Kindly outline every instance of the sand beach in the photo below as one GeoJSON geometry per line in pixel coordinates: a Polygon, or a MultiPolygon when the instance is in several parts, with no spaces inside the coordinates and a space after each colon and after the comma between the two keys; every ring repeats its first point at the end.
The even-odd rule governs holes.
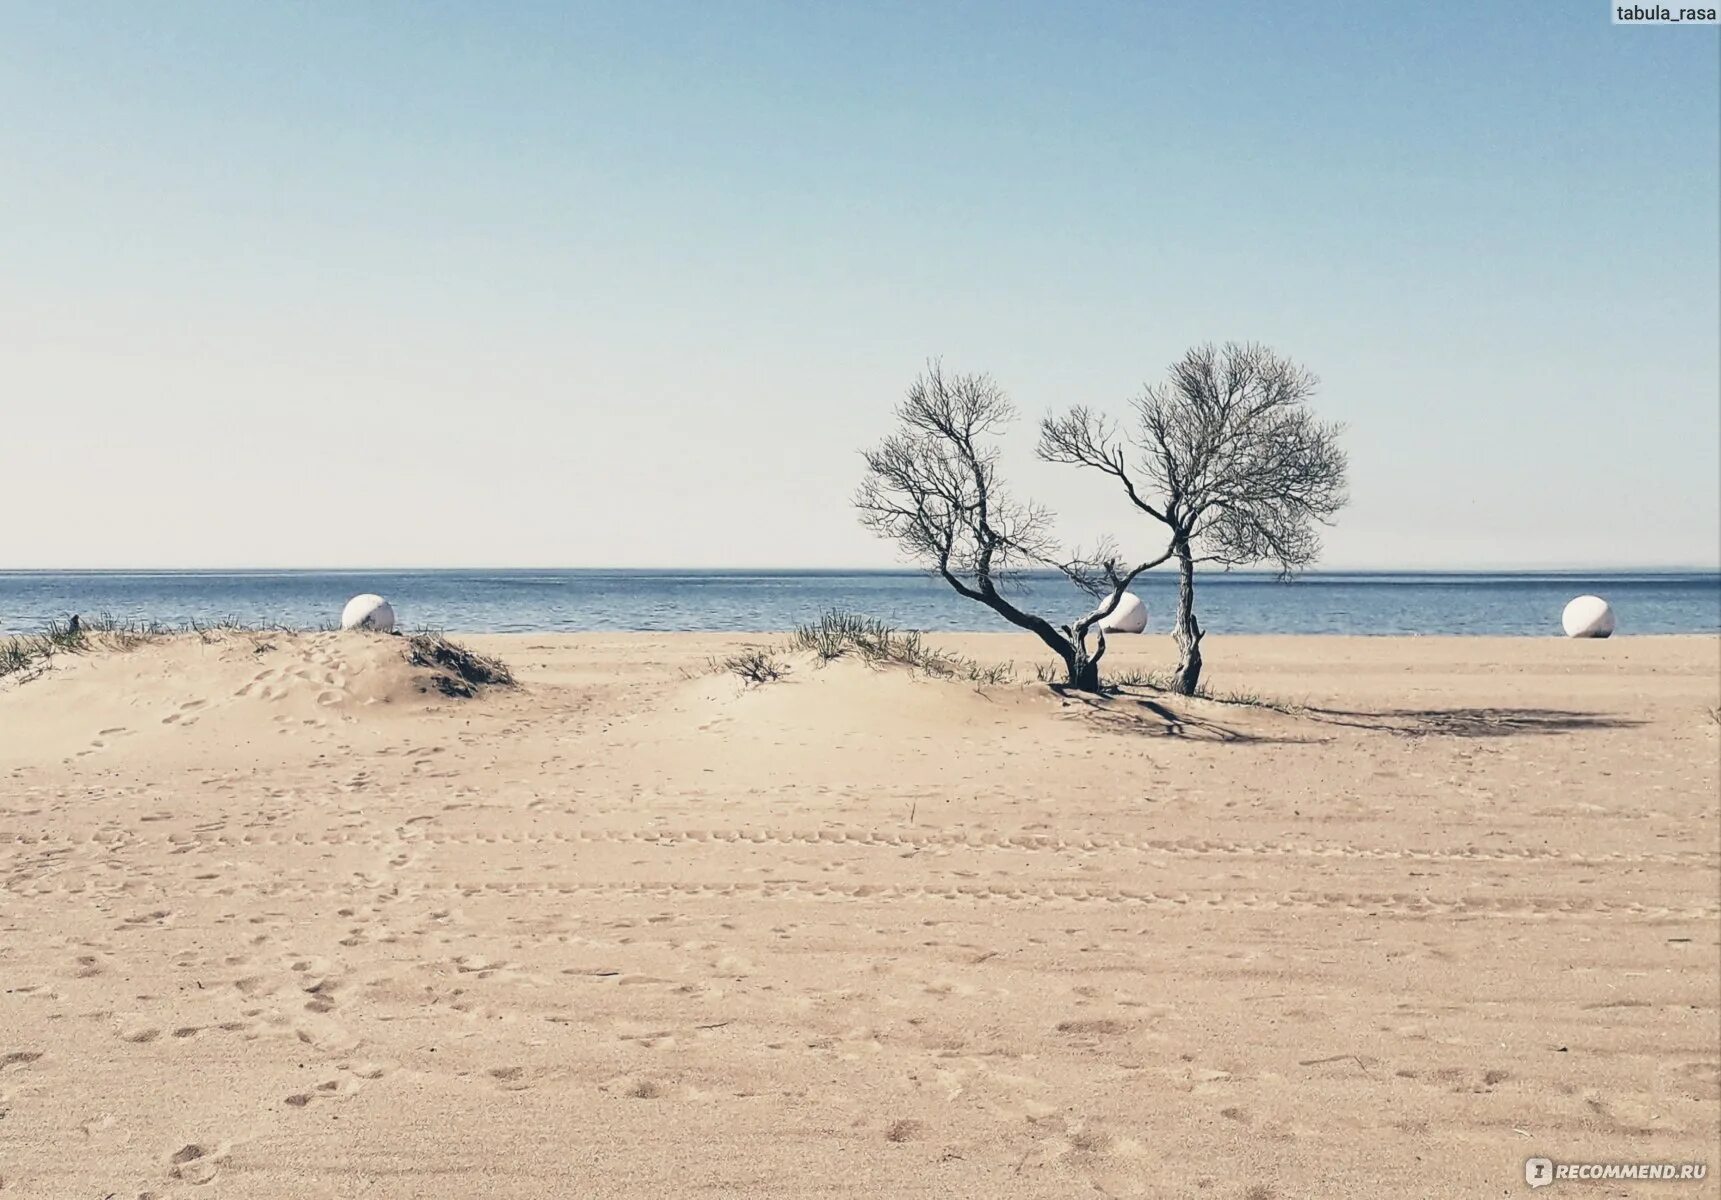
{"type": "MultiPolygon", "coordinates": [[[[513,666],[521,685],[463,700],[429,688],[389,636],[220,633],[58,658],[40,678],[0,686],[0,1197],[40,1198],[810,1195],[1354,1197],[1518,1194],[1525,1157],[1711,1161],[1707,1194],[1721,1104],[1721,828],[1717,824],[1721,639],[1703,636],[1612,639],[1211,637],[1211,685],[1272,704],[1177,699],[1138,687],[1106,700],[1070,698],[1032,680],[1036,643],[1013,635],[949,635],[938,643],[984,662],[1015,661],[1027,680],[989,687],[800,656],[780,681],[751,687],[709,663],[759,639],[711,635],[507,635],[465,639],[513,666]]],[[[1113,639],[1111,669],[1168,666],[1165,638],[1113,639]]]]}

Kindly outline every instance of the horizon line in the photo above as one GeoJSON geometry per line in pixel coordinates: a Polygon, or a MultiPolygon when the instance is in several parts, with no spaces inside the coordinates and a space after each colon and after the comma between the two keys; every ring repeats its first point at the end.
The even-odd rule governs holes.
{"type": "MultiPolygon", "coordinates": [[[[343,574],[399,572],[754,572],[758,573],[927,574],[929,569],[910,565],[885,566],[748,564],[726,565],[691,564],[517,565],[484,564],[468,565],[261,565],[0,566],[0,574],[141,573],[262,573],[343,574]]],[[[1526,573],[1691,573],[1721,574],[1721,564],[1680,563],[1639,565],[1565,564],[1394,566],[1368,565],[1323,565],[1300,571],[1296,575],[1343,574],[1503,574],[1526,573]]],[[[1205,574],[1279,574],[1271,565],[1209,569],[1205,574]]],[[[1026,568],[1024,573],[1058,575],[1055,567],[1026,568]]]]}

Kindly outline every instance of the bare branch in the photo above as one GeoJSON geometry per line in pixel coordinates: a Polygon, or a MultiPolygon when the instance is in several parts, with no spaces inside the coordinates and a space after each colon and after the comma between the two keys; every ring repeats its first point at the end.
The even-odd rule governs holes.
{"type": "Polygon", "coordinates": [[[1040,615],[1024,610],[1006,596],[1032,567],[1053,566],[1081,587],[1090,581],[1091,569],[1079,556],[1066,561],[1051,535],[1052,515],[1040,505],[1012,500],[997,477],[998,452],[992,438],[1014,414],[1002,390],[985,375],[946,375],[935,361],[912,386],[897,413],[900,429],[864,455],[867,471],[854,499],[864,525],[928,567],[960,595],[983,604],[1014,625],[1032,632],[1063,659],[1076,686],[1098,688],[1098,675],[1085,647],[1090,618],[1059,628],[1040,615]]]}
{"type": "Polygon", "coordinates": [[[1042,421],[1037,453],[1044,461],[1082,466],[1102,471],[1115,477],[1120,481],[1132,503],[1155,519],[1165,523],[1166,517],[1142,497],[1126,467],[1122,447],[1110,422],[1079,405],[1061,417],[1046,416],[1042,421]]]}
{"type": "Polygon", "coordinates": [[[1270,561],[1286,575],[1315,561],[1320,545],[1314,526],[1328,523],[1345,502],[1346,459],[1337,442],[1341,427],[1319,422],[1305,407],[1318,382],[1307,370],[1259,345],[1197,346],[1173,367],[1166,383],[1149,387],[1135,404],[1140,426],[1134,444],[1155,486],[1166,495],[1167,514],[1178,535],[1216,560],[1233,566],[1270,561]]]}
{"type": "MultiPolygon", "coordinates": [[[[1082,406],[1042,422],[1038,450],[1043,459],[1101,471],[1118,479],[1133,505],[1168,527],[1180,577],[1176,636],[1183,649],[1179,688],[1193,692],[1199,676],[1201,629],[1193,611],[1193,567],[1198,561],[1234,566],[1271,562],[1284,577],[1316,561],[1320,551],[1319,526],[1328,524],[1346,501],[1346,458],[1338,443],[1341,427],[1317,421],[1306,406],[1318,382],[1306,369],[1258,344],[1196,346],[1172,366],[1165,382],[1147,387],[1134,403],[1135,427],[1125,440],[1105,418],[1082,406]]],[[[1090,571],[1084,577],[1091,595],[1102,575],[1090,571]]]]}

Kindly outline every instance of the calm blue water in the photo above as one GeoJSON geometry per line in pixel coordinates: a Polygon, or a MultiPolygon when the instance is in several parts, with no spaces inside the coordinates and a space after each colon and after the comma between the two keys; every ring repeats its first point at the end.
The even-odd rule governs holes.
{"type": "MultiPolygon", "coordinates": [[[[300,626],[333,622],[350,596],[372,590],[391,599],[403,624],[472,632],[636,630],[777,631],[836,607],[884,619],[901,627],[934,630],[1007,629],[989,610],[962,600],[924,575],[907,571],[441,570],[437,571],[0,572],[0,632],[24,632],[74,612],[174,623],[226,618],[300,626]]],[[[1555,635],[1564,603],[1585,592],[1607,597],[1618,613],[1619,634],[1721,632],[1721,573],[1662,573],[1311,573],[1290,584],[1257,573],[1216,573],[1198,581],[1198,603],[1205,627],[1215,633],[1473,634],[1555,635]]],[[[1083,599],[1059,576],[1031,580],[1023,601],[1063,621],[1084,611],[1083,599]]],[[[1176,577],[1162,571],[1136,583],[1155,629],[1168,629],[1176,577]]]]}

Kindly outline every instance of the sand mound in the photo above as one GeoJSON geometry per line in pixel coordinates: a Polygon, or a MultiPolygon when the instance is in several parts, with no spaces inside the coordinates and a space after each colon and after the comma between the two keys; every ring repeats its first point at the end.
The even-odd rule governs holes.
{"type": "Polygon", "coordinates": [[[606,763],[619,772],[646,772],[660,787],[694,787],[716,774],[746,789],[771,789],[785,771],[830,788],[873,774],[880,761],[899,761],[950,788],[996,787],[996,762],[1055,761],[1094,756],[1134,770],[1155,742],[1165,749],[1219,741],[1301,740],[1322,735],[1297,716],[1134,689],[1099,698],[1073,694],[1033,680],[991,684],[930,676],[897,664],[870,665],[852,656],[821,664],[813,654],[778,653],[786,673],[774,681],[754,684],[711,664],[665,691],[609,731],[606,763]]]}
{"type": "Polygon", "coordinates": [[[719,666],[686,682],[672,699],[672,711],[697,721],[735,719],[763,730],[828,731],[834,734],[861,727],[876,736],[915,735],[958,729],[986,729],[1003,724],[1016,728],[1056,711],[1059,701],[1051,689],[1039,683],[976,684],[962,679],[933,677],[897,664],[869,664],[853,656],[822,663],[807,652],[777,655],[786,672],[779,680],[752,683],[719,666]]]}
{"type": "Polygon", "coordinates": [[[816,733],[822,729],[835,737],[860,728],[879,738],[950,735],[965,737],[1045,731],[1048,720],[1086,723],[1093,731],[1226,740],[1233,725],[1243,737],[1268,729],[1281,734],[1307,723],[1295,715],[1256,703],[1233,703],[1179,696],[1149,686],[1122,686],[1095,697],[1017,674],[1008,682],[979,683],[959,676],[937,676],[894,663],[868,663],[852,655],[822,663],[814,654],[789,652],[774,655],[782,677],[758,683],[716,661],[708,674],[688,680],[674,700],[675,718],[700,724],[735,720],[771,732],[816,733]]]}
{"type": "Polygon", "coordinates": [[[32,748],[53,752],[108,736],[169,732],[202,725],[205,731],[245,741],[269,725],[319,725],[414,712],[479,692],[447,652],[450,643],[374,634],[223,631],[211,633],[178,633],[135,640],[92,634],[82,651],[55,654],[38,674],[0,683],[0,725],[28,732],[32,748]]]}
{"type": "Polygon", "coordinates": [[[812,779],[835,781],[853,778],[886,755],[901,755],[914,762],[955,762],[978,752],[1030,746],[1059,704],[1055,695],[1042,685],[977,686],[970,683],[928,677],[899,666],[871,666],[849,656],[821,665],[812,654],[779,654],[788,674],[773,682],[754,685],[709,664],[663,692],[609,732],[607,762],[618,770],[648,770],[660,786],[689,787],[718,774],[747,789],[767,788],[785,770],[812,779]]]}

